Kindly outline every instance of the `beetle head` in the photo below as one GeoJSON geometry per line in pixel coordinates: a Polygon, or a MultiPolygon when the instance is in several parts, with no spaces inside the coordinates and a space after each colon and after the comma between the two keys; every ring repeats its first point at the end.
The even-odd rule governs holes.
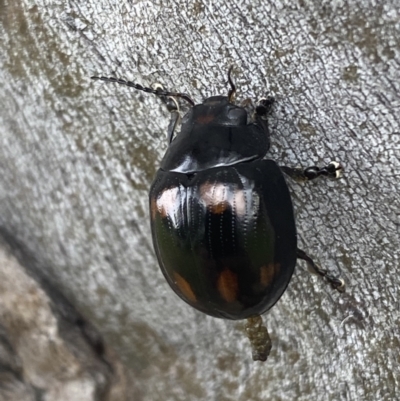
{"type": "Polygon", "coordinates": [[[205,125],[209,124],[214,126],[217,125],[230,126],[247,125],[247,113],[244,108],[234,105],[229,101],[229,97],[223,96],[214,96],[204,100],[203,103],[194,106],[185,116],[182,122],[183,124],[191,122],[195,124],[205,125]]]}

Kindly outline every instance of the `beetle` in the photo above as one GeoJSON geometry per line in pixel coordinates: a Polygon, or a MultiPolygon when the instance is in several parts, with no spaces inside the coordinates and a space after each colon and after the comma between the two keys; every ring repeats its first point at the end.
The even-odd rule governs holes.
{"type": "Polygon", "coordinates": [[[178,296],[195,309],[214,317],[235,320],[247,319],[246,331],[251,343],[254,360],[266,361],[271,348],[271,341],[260,317],[278,301],[290,282],[297,259],[305,260],[312,270],[324,278],[338,291],[344,291],[344,281],[321,268],[303,251],[297,248],[297,235],[291,198],[283,173],[295,179],[309,181],[321,176],[340,178],[343,168],[337,161],[320,168],[314,166],[303,169],[280,166],[273,160],[265,158],[270,146],[270,133],[267,119],[275,100],[269,97],[259,102],[252,117],[244,107],[233,104],[236,88],[231,78],[232,66],[228,72],[229,91],[227,96],[212,96],[197,105],[187,94],[149,88],[119,78],[96,76],[91,78],[109,82],[114,82],[157,95],[165,102],[171,114],[168,132],[169,146],[149,191],[151,227],[154,247],[161,270],[170,286],[178,296]],[[191,108],[183,118],[180,132],[174,135],[180,116],[178,98],[188,102],[191,108]]]}

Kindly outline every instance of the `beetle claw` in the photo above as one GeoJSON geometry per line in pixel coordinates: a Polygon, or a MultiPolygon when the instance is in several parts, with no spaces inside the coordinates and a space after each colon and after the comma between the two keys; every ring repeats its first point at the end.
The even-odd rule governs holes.
{"type": "Polygon", "coordinates": [[[256,107],[256,114],[261,117],[265,117],[270,113],[275,100],[273,96],[268,96],[265,98],[260,99],[256,107]]]}
{"type": "Polygon", "coordinates": [[[333,288],[341,293],[345,292],[345,286],[346,288],[345,281],[340,277],[328,277],[326,278],[330,281],[332,288],[333,288]]]}
{"type": "Polygon", "coordinates": [[[332,178],[338,179],[342,177],[343,175],[343,171],[344,171],[343,167],[339,162],[335,161],[332,161],[328,164],[327,169],[329,173],[332,178]]]}

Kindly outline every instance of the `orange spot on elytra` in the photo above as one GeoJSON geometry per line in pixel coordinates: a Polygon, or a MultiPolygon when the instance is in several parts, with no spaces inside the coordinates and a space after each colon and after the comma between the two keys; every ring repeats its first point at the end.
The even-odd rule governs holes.
{"type": "Polygon", "coordinates": [[[196,296],[193,291],[189,283],[182,276],[175,272],[173,273],[175,281],[175,282],[178,287],[183,295],[191,302],[196,302],[196,296]]]}
{"type": "Polygon", "coordinates": [[[214,214],[220,214],[224,212],[229,206],[229,203],[227,202],[221,202],[217,203],[210,205],[210,211],[214,214]]]}
{"type": "Polygon", "coordinates": [[[220,294],[223,299],[228,302],[232,302],[237,299],[238,289],[238,279],[236,274],[228,269],[224,269],[221,273],[217,281],[217,287],[220,294]]]}
{"type": "Polygon", "coordinates": [[[162,218],[165,218],[173,216],[175,212],[179,205],[180,199],[181,201],[180,188],[178,187],[171,187],[163,190],[158,196],[156,202],[156,212],[160,214],[162,218]]]}
{"type": "Polygon", "coordinates": [[[279,272],[280,268],[280,264],[279,263],[273,264],[275,263],[270,263],[266,266],[261,266],[260,271],[260,283],[265,287],[267,287],[271,282],[276,274],[279,272]]]}
{"type": "Polygon", "coordinates": [[[209,182],[207,181],[200,186],[200,192],[202,201],[204,205],[208,208],[211,213],[216,214],[221,214],[230,207],[229,201],[227,199],[227,188],[226,184],[209,182]]]}

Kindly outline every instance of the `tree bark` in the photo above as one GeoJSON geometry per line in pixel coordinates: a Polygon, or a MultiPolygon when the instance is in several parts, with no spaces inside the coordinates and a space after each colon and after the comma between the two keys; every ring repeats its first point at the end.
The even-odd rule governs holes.
{"type": "Polygon", "coordinates": [[[21,259],[27,271],[67,299],[84,318],[92,324],[124,362],[128,383],[127,400],[393,400],[400,385],[399,303],[400,147],[400,8],[398,0],[384,2],[354,0],[333,2],[244,0],[238,2],[216,1],[98,1],[0,0],[0,50],[0,226],[2,235],[13,247],[15,254],[31,255],[21,259]],[[237,89],[236,102],[272,95],[277,99],[271,119],[272,146],[268,156],[282,165],[295,167],[322,166],[335,159],[344,164],[344,177],[336,182],[322,179],[300,185],[287,179],[293,195],[300,248],[306,250],[318,264],[346,279],[346,293],[335,293],[321,278],[309,275],[301,261],[284,296],[264,318],[272,340],[272,351],[266,363],[253,363],[242,323],[211,318],[191,309],[173,294],[158,268],[151,241],[148,206],[148,189],[167,146],[168,113],[158,97],[120,86],[90,81],[90,75],[114,75],[147,86],[160,82],[167,90],[187,93],[198,103],[208,96],[228,93],[227,70],[233,64],[237,89]]]}

